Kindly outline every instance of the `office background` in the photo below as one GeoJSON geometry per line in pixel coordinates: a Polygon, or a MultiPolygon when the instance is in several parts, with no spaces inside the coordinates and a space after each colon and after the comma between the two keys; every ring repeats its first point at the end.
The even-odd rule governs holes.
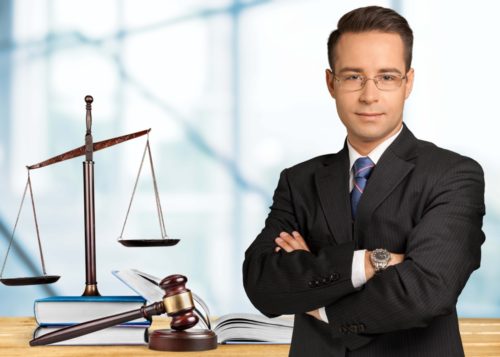
{"type": "MultiPolygon", "coordinates": [[[[140,0],[71,1],[53,0],[0,0],[0,256],[2,264],[25,184],[27,166],[83,144],[85,129],[84,95],[93,94],[93,134],[96,141],[152,127],[150,139],[168,236],[182,239],[176,247],[128,249],[117,243],[144,147],[145,137],[95,153],[97,252],[98,284],[101,294],[133,294],[130,290],[110,274],[112,270],[134,268],[162,277],[176,272],[189,276],[191,289],[206,299],[214,315],[254,310],[246,297],[241,282],[241,266],[246,248],[262,228],[281,169],[320,154],[339,151],[346,136],[324,82],[324,70],[327,66],[326,39],[342,14],[353,8],[373,3],[394,8],[409,20],[415,36],[414,55],[415,87],[405,109],[405,121],[416,136],[472,157],[481,163],[485,171],[487,214],[484,221],[485,240],[481,269],[473,274],[458,303],[460,317],[498,317],[500,313],[500,263],[500,202],[498,153],[500,44],[497,39],[500,4],[494,1],[450,1],[214,0],[140,0]]],[[[54,294],[81,295],[85,283],[84,262],[82,157],[38,170],[32,171],[33,188],[48,273],[63,276],[55,285],[26,287],[0,287],[0,315],[31,315],[33,299],[54,294]]],[[[39,275],[41,271],[30,201],[26,199],[12,250],[5,266],[4,277],[39,275]]],[[[151,175],[145,166],[124,235],[130,238],[160,238],[151,175]]]]}

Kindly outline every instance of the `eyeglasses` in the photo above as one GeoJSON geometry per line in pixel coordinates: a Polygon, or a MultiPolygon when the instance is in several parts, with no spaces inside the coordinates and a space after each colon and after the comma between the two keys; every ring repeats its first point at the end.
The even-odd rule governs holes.
{"type": "Polygon", "coordinates": [[[334,74],[334,78],[339,84],[340,88],[349,91],[357,91],[362,89],[365,85],[368,80],[373,80],[376,86],[379,90],[386,91],[392,91],[398,89],[401,85],[403,80],[408,78],[405,74],[405,76],[397,74],[381,74],[376,76],[372,78],[369,78],[359,74],[347,74],[339,77],[334,74]]]}

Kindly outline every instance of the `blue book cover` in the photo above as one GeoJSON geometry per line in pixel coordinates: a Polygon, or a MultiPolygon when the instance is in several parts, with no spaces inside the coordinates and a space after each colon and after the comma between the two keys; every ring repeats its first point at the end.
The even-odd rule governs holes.
{"type": "MultiPolygon", "coordinates": [[[[143,297],[139,296],[54,296],[35,300],[34,305],[34,315],[37,323],[41,326],[59,326],[76,324],[116,314],[138,309],[145,305],[146,301],[143,297]]],[[[126,324],[139,324],[147,326],[152,322],[144,318],[139,318],[126,324]]]]}

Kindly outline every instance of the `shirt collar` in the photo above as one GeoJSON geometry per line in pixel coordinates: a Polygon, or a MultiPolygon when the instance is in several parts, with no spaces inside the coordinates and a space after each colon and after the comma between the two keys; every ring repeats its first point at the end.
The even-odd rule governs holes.
{"type": "Polygon", "coordinates": [[[382,155],[385,151],[399,135],[403,128],[403,124],[400,130],[395,134],[388,138],[377,146],[376,148],[371,151],[368,155],[364,156],[358,153],[352,146],[347,139],[347,143],[349,155],[350,165],[350,170],[351,170],[356,160],[361,157],[369,157],[374,164],[376,165],[382,155]]]}

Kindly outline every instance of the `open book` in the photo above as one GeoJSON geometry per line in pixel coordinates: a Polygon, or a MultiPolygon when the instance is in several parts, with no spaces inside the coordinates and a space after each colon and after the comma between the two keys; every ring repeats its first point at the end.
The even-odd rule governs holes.
{"type": "MultiPolygon", "coordinates": [[[[231,314],[225,315],[215,320],[210,321],[210,315],[208,307],[204,301],[197,295],[192,292],[195,305],[195,312],[199,319],[199,323],[193,328],[209,329],[213,330],[217,335],[219,343],[262,343],[289,344],[291,340],[293,325],[293,317],[286,317],[268,318],[262,315],[241,313],[231,314]]],[[[162,300],[164,292],[158,285],[161,279],[140,271],[133,269],[114,271],[112,273],[134,291],[146,299],[148,304],[162,300]]]]}

